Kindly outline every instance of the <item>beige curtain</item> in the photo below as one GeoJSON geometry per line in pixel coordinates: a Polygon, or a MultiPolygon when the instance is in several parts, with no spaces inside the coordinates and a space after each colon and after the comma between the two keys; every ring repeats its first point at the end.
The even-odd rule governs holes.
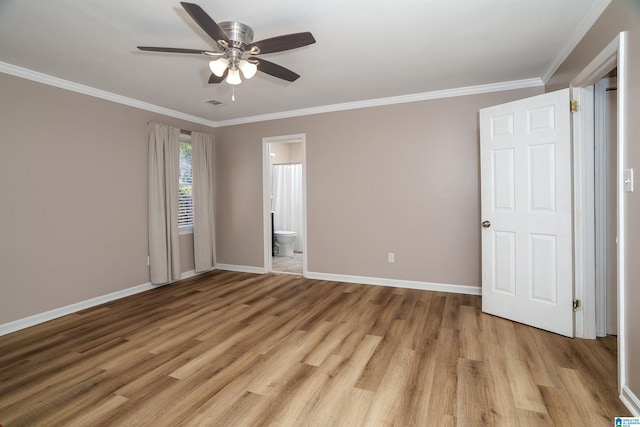
{"type": "Polygon", "coordinates": [[[149,243],[150,279],[152,284],[160,284],[180,279],[181,275],[178,224],[178,180],[179,158],[179,129],[156,123],[150,123],[149,156],[149,243]]]}
{"type": "Polygon", "coordinates": [[[211,270],[215,264],[214,204],[214,154],[213,139],[211,135],[197,132],[191,132],[192,153],[194,221],[194,233],[193,235],[195,272],[201,272],[211,270]]]}

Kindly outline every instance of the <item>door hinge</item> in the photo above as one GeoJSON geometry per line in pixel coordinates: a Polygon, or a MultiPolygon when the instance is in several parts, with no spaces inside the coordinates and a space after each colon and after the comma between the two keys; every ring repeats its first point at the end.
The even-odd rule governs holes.
{"type": "Polygon", "coordinates": [[[572,307],[574,312],[577,312],[578,310],[581,306],[581,301],[577,299],[575,300],[573,300],[572,307]]]}
{"type": "Polygon", "coordinates": [[[570,112],[577,112],[578,110],[578,104],[576,100],[572,100],[574,101],[570,101],[570,112]]]}

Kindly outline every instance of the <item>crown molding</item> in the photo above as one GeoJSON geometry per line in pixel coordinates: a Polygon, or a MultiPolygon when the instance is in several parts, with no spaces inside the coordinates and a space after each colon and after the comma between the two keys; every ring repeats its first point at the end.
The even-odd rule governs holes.
{"type": "Polygon", "coordinates": [[[542,81],[546,84],[550,80],[553,75],[564,62],[582,39],[591,28],[611,2],[613,0],[601,0],[593,3],[587,11],[582,19],[578,24],[565,44],[547,70],[541,77],[542,81]]]}
{"type": "Polygon", "coordinates": [[[539,78],[528,79],[498,83],[441,90],[414,94],[343,103],[288,111],[242,118],[219,121],[215,121],[215,127],[221,127],[280,119],[356,109],[422,101],[502,91],[544,86],[543,81],[539,78]]]}
{"type": "Polygon", "coordinates": [[[29,80],[75,92],[113,102],[160,114],[212,127],[215,127],[215,122],[205,119],[138,100],[109,92],[59,78],[10,64],[6,63],[0,61],[0,72],[29,80]]]}
{"type": "Polygon", "coordinates": [[[220,121],[214,121],[191,115],[134,99],[69,81],[17,66],[0,61],[0,72],[56,87],[114,102],[152,112],[216,128],[221,127],[295,117],[364,108],[414,102],[502,91],[545,86],[541,78],[535,78],[465,87],[374,99],[322,106],[220,121]]]}

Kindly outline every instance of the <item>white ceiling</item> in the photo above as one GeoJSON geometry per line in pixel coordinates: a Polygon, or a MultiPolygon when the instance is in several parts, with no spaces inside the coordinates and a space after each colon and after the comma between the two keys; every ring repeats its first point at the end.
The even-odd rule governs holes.
{"type": "Polygon", "coordinates": [[[208,56],[141,52],[136,49],[137,45],[210,49],[214,43],[192,20],[176,0],[0,0],[0,71],[15,73],[16,66],[70,82],[219,123],[231,123],[236,119],[457,88],[523,80],[530,85],[547,80],[611,0],[213,0],[194,0],[217,22],[232,20],[243,22],[253,28],[255,41],[283,34],[310,31],[317,40],[316,44],[285,52],[264,55],[265,59],[289,68],[303,77],[291,83],[260,73],[235,88],[236,102],[231,102],[231,87],[227,84],[209,85],[208,56]],[[216,107],[204,102],[213,98],[226,104],[216,107]]]}

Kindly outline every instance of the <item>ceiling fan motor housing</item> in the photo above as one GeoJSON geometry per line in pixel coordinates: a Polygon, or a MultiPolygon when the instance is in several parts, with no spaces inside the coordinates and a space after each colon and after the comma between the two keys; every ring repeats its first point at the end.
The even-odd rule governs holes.
{"type": "Polygon", "coordinates": [[[245,46],[249,44],[253,41],[253,31],[250,27],[245,24],[239,22],[233,21],[227,21],[219,23],[219,27],[226,33],[228,38],[232,43],[232,47],[241,49],[245,46]]]}

